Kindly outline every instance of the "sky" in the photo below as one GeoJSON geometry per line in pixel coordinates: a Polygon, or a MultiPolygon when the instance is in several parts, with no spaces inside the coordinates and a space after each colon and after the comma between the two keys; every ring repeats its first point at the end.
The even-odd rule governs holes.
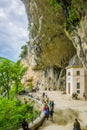
{"type": "Polygon", "coordinates": [[[22,4],[21,0],[0,0],[0,57],[4,57],[9,59],[13,61],[17,61],[19,58],[19,56],[21,52],[21,46],[25,45],[29,38],[28,37],[28,22],[26,13],[23,3],[22,4]]]}

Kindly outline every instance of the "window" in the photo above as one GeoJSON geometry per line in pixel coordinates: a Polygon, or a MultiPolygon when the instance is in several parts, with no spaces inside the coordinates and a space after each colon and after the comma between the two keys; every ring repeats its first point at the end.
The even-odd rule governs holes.
{"type": "Polygon", "coordinates": [[[80,89],[80,83],[77,83],[77,89],[80,89]]]}
{"type": "Polygon", "coordinates": [[[80,91],[80,83],[77,83],[77,92],[79,95],[80,91]]]}
{"type": "Polygon", "coordinates": [[[68,76],[72,75],[70,74],[72,73],[68,72],[68,76]]]}
{"type": "Polygon", "coordinates": [[[77,76],[81,75],[80,74],[80,71],[77,71],[77,76]]]}
{"type": "Polygon", "coordinates": [[[77,90],[77,93],[80,93],[80,90],[77,90]]]}

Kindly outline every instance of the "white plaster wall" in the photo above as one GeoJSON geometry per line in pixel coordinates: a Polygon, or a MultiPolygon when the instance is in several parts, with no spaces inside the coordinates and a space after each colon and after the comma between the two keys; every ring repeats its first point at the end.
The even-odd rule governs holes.
{"type": "Polygon", "coordinates": [[[67,69],[66,72],[66,92],[68,95],[68,83],[70,83],[70,94],[72,94],[73,88],[72,89],[73,79],[72,80],[73,73],[73,69],[71,68],[69,69],[67,69]],[[68,75],[68,73],[69,71],[71,75],[68,75]]]}
{"type": "Polygon", "coordinates": [[[73,92],[77,92],[77,84],[79,81],[80,85],[80,94],[78,94],[81,98],[83,95],[85,84],[85,73],[84,68],[73,68],[73,87],[72,85],[73,89],[73,92]],[[80,71],[80,75],[78,76],[77,77],[77,73],[75,72],[80,71]]]}
{"type": "Polygon", "coordinates": [[[82,97],[83,95],[85,84],[85,73],[84,68],[70,68],[66,70],[66,92],[68,95],[68,83],[70,83],[70,95],[72,95],[72,93],[77,92],[77,84],[79,81],[80,85],[80,92],[79,96],[82,97]],[[77,75],[77,71],[80,71],[80,75],[78,77],[77,75]],[[72,73],[71,74],[69,77],[68,72],[72,73]]]}

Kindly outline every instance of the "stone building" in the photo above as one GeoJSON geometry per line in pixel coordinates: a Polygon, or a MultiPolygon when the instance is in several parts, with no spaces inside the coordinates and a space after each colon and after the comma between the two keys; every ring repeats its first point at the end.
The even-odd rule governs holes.
{"type": "Polygon", "coordinates": [[[83,67],[78,57],[75,55],[70,61],[68,66],[66,68],[66,93],[72,95],[72,93],[78,93],[79,98],[80,97],[84,97],[83,96],[84,91],[87,98],[87,72],[83,67]]]}

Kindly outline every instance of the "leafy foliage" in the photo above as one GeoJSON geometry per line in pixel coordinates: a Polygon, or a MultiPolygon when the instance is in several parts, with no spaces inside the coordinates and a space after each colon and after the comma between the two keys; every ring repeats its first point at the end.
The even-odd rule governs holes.
{"type": "Polygon", "coordinates": [[[30,92],[33,88],[33,86],[32,81],[29,85],[29,90],[30,92]]]}
{"type": "Polygon", "coordinates": [[[23,76],[27,69],[27,67],[25,67],[20,63],[20,59],[19,61],[16,61],[18,62],[14,64],[13,74],[12,78],[14,82],[14,85],[16,89],[15,92],[18,93],[18,92],[22,86],[21,80],[23,76]]]}
{"type": "Polygon", "coordinates": [[[74,22],[76,22],[78,18],[78,17],[74,8],[70,7],[72,8],[69,8],[69,15],[68,19],[67,19],[69,24],[74,24],[74,22]]]}
{"type": "Polygon", "coordinates": [[[3,63],[5,61],[9,61],[11,63],[9,64],[14,64],[14,62],[6,58],[2,57],[0,57],[0,63],[3,63]]]}
{"type": "Polygon", "coordinates": [[[59,4],[58,0],[48,0],[49,4],[55,7],[58,7],[58,2],[59,4]]]}
{"type": "Polygon", "coordinates": [[[83,0],[78,0],[80,1],[76,0],[72,0],[71,5],[72,6],[69,6],[68,10],[69,14],[69,18],[68,16],[67,21],[69,25],[72,25],[77,26],[75,25],[79,24],[80,21],[82,17],[83,11],[84,13],[83,9],[85,6],[83,0]]]}
{"type": "Polygon", "coordinates": [[[12,91],[13,86],[14,87],[16,88],[15,93],[18,93],[19,90],[17,89],[20,88],[22,86],[21,81],[22,78],[27,69],[26,67],[22,67],[24,66],[20,64],[20,61],[16,62],[18,63],[12,64],[11,64],[9,60],[7,60],[3,62],[0,64],[0,93],[4,96],[6,96],[9,100],[10,96],[10,94],[9,96],[11,89],[12,91]]]}
{"type": "Polygon", "coordinates": [[[14,130],[19,128],[20,126],[21,128],[21,123],[24,117],[25,118],[29,121],[29,122],[33,120],[38,116],[38,111],[33,108],[33,104],[32,103],[26,104],[22,104],[21,101],[17,100],[13,100],[14,98],[15,93],[16,93],[22,89],[22,87],[21,80],[23,76],[27,69],[27,68],[23,66],[20,62],[20,60],[15,63],[14,63],[7,59],[1,58],[0,67],[0,94],[6,96],[7,98],[0,97],[0,129],[3,130],[9,129],[14,130]]]}
{"type": "Polygon", "coordinates": [[[0,64],[0,91],[1,93],[5,93],[7,96],[9,100],[9,92],[11,88],[12,82],[12,77],[11,79],[13,67],[12,66],[14,65],[10,64],[9,60],[5,61],[4,62],[0,64]]]}
{"type": "Polygon", "coordinates": [[[25,57],[28,51],[28,49],[27,45],[25,45],[21,47],[22,51],[21,52],[20,57],[23,58],[25,57]]]}
{"type": "MultiPolygon", "coordinates": [[[[23,119],[23,118],[27,118],[29,122],[31,121],[32,117],[32,107],[30,103],[30,105],[26,104],[22,104],[21,102],[17,100],[18,101],[11,101],[7,99],[3,98],[0,100],[0,129],[3,130],[9,129],[14,130],[20,127],[21,127],[21,123],[23,119]]],[[[39,115],[38,114],[37,111],[34,110],[35,116],[39,115]]]]}

